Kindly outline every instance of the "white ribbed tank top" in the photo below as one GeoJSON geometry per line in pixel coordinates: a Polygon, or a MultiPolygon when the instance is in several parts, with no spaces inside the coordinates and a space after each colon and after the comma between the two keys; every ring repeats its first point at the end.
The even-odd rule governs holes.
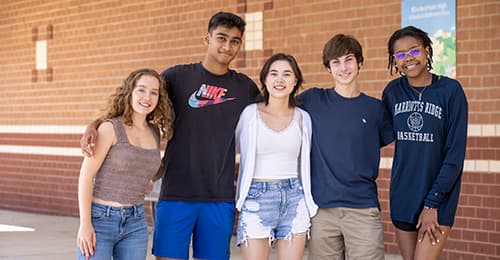
{"type": "Polygon", "coordinates": [[[299,124],[299,112],[295,109],[293,118],[289,125],[284,129],[280,131],[275,131],[267,126],[258,112],[257,140],[255,173],[253,178],[260,179],[284,179],[298,177],[298,158],[300,153],[301,141],[301,130],[299,124]]]}

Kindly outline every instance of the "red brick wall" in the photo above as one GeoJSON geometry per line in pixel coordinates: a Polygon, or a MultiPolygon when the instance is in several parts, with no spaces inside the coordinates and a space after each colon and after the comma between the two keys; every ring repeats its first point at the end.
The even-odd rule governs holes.
{"type": "MultiPolygon", "coordinates": [[[[275,1],[271,0],[195,1],[73,1],[67,0],[41,1],[1,1],[0,9],[0,208],[52,214],[78,216],[76,192],[78,173],[81,161],[77,147],[82,127],[94,118],[110,93],[132,70],[141,67],[151,67],[159,71],[174,64],[200,61],[204,57],[205,49],[202,40],[210,15],[221,10],[240,13],[263,11],[264,23],[264,49],[257,51],[242,51],[232,67],[248,74],[255,80],[266,56],[278,52],[286,52],[295,55],[304,73],[306,88],[316,86],[327,87],[332,84],[331,77],[321,65],[321,52],[324,42],[337,33],[351,34],[358,38],[364,47],[365,62],[360,75],[361,88],[369,94],[379,97],[386,82],[392,78],[387,71],[386,42],[391,33],[401,25],[400,1],[351,0],[323,1],[275,1]],[[37,71],[35,82],[32,77],[35,66],[35,38],[39,40],[48,39],[48,65],[52,71],[37,71]],[[75,127],[67,131],[52,131],[66,126],[75,127]],[[53,26],[52,39],[48,34],[48,26],[53,26]]],[[[456,222],[442,259],[500,259],[500,49],[500,0],[457,0],[457,78],[465,88],[470,108],[470,127],[466,165],[456,222]]],[[[385,166],[378,181],[383,211],[386,247],[388,253],[398,253],[392,226],[389,219],[388,198],[389,170],[385,166]]],[[[383,149],[383,158],[390,158],[392,151],[391,147],[383,149]]]]}

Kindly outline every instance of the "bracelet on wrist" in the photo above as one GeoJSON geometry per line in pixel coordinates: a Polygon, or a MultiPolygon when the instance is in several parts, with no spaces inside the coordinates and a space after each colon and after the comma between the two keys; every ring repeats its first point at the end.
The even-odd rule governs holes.
{"type": "Polygon", "coordinates": [[[427,207],[429,206],[424,206],[424,209],[428,210],[435,209],[437,208],[427,207]]]}

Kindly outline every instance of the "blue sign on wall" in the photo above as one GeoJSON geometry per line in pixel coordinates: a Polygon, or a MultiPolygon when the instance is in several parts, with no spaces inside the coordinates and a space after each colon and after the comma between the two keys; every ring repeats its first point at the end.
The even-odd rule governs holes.
{"type": "Polygon", "coordinates": [[[402,27],[412,25],[421,29],[428,33],[433,43],[432,47],[434,52],[433,59],[433,70],[436,74],[445,75],[452,78],[456,78],[456,0],[403,0],[401,13],[402,17],[402,27]]]}

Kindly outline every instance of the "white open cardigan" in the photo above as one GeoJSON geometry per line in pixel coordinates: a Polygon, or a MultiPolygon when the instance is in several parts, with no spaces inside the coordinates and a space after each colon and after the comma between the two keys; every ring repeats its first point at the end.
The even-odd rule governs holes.
{"type": "MultiPolygon", "coordinates": [[[[246,107],[241,114],[239,120],[236,130],[236,152],[240,154],[240,162],[236,196],[236,208],[240,211],[246,198],[253,178],[255,165],[256,154],[258,109],[256,104],[251,104],[246,107]]],[[[312,131],[311,119],[308,113],[298,107],[294,108],[301,113],[301,126],[302,132],[300,158],[300,167],[299,178],[304,191],[305,201],[310,217],[312,217],[316,214],[318,207],[313,200],[311,192],[310,175],[310,150],[312,131]]]]}

